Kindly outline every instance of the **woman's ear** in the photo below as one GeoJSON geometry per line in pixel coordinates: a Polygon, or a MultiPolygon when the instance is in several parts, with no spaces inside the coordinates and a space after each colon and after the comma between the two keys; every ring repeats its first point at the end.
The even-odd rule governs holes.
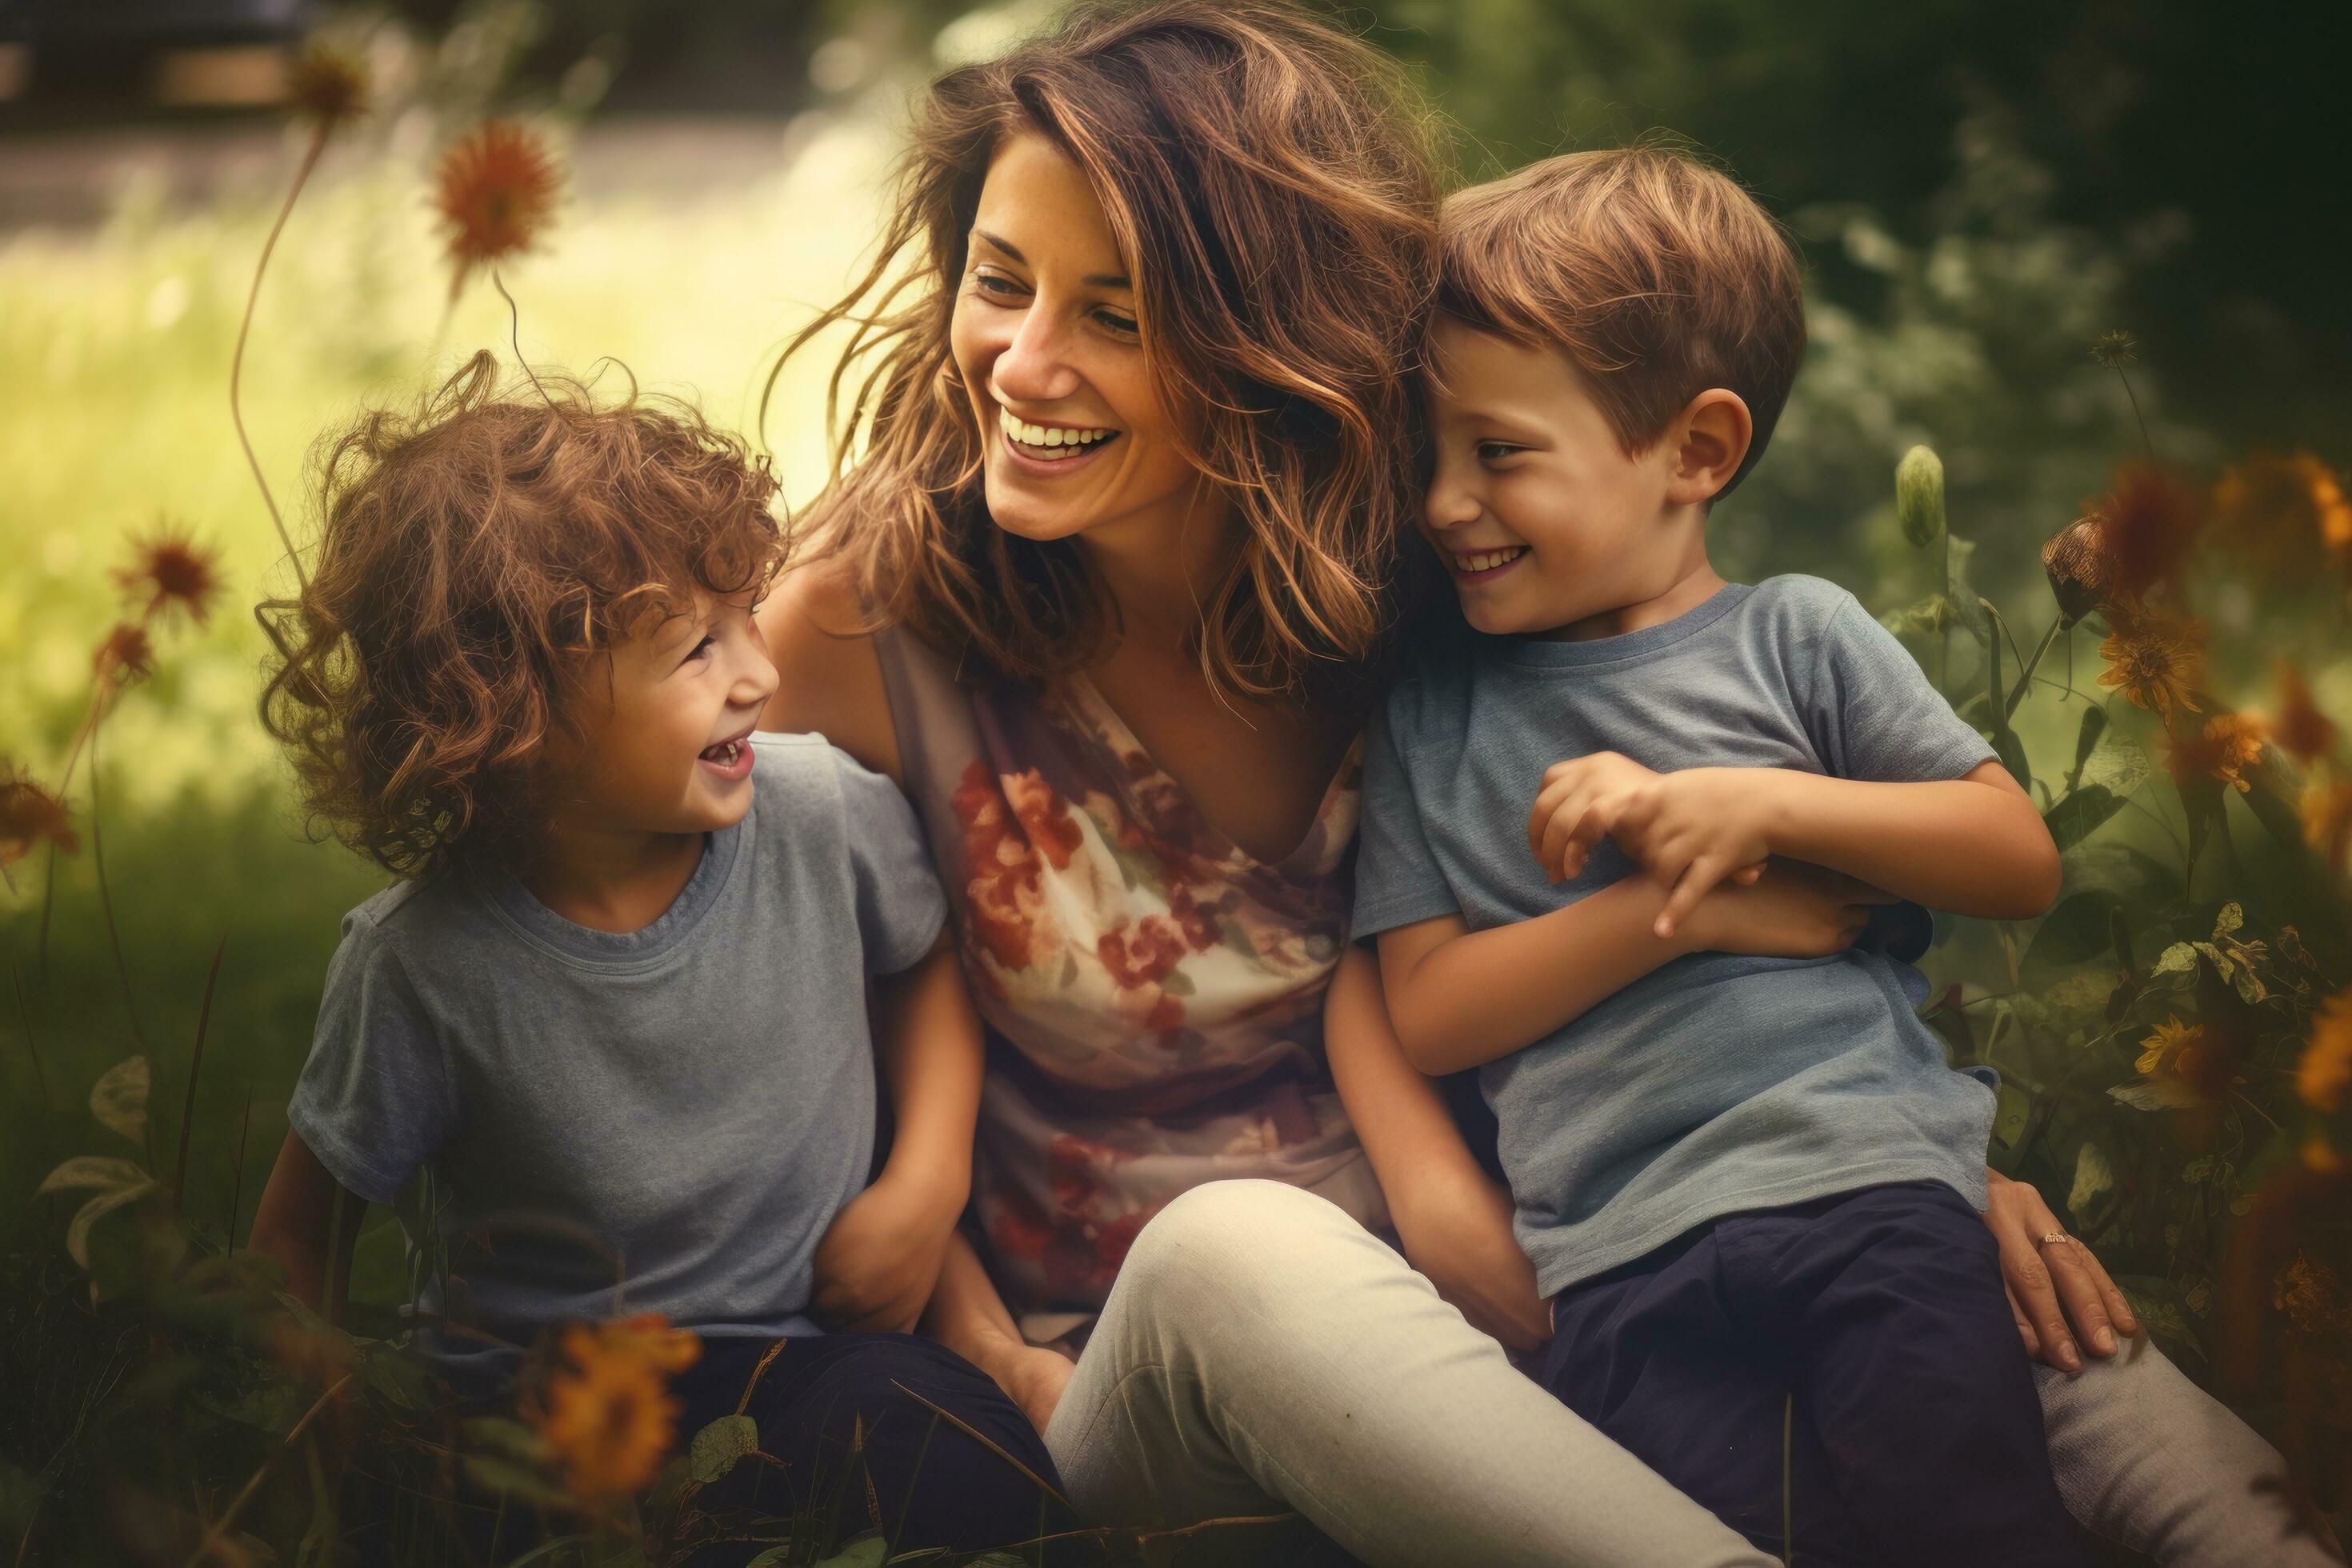
{"type": "Polygon", "coordinates": [[[1737,394],[1720,387],[1706,390],[1694,398],[1678,417],[1670,434],[1675,454],[1667,499],[1676,504],[1702,504],[1710,500],[1727,485],[1744,462],[1753,439],[1753,421],[1747,405],[1737,394]]]}

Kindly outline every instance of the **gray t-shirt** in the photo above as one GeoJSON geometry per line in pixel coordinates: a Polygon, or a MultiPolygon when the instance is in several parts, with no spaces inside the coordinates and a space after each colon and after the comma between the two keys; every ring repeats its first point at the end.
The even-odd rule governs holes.
{"type": "MultiPolygon", "coordinates": [[[[1516,1201],[1515,1226],[1546,1296],[1643,1255],[1707,1219],[1890,1182],[1937,1179],[1982,1208],[1992,1097],[1984,1083],[1954,1070],[1904,994],[1902,967],[1882,952],[1857,949],[1827,959],[1794,961],[1701,952],[1668,963],[1544,1039],[1483,1067],[1479,1083],[1499,1122],[1498,1151],[1516,1201]]],[[[1537,917],[1610,886],[1634,868],[1605,839],[1576,879],[1551,885],[1528,848],[1524,829],[1547,766],[1561,760],[1613,750],[1659,772],[1709,765],[1785,767],[1861,781],[1916,782],[1959,777],[1992,755],[1980,735],[1956,717],[1905,650],[1843,590],[1818,579],[1785,575],[1755,586],[1730,585],[1674,621],[1620,637],[1577,643],[1478,637],[1461,657],[1428,661],[1391,692],[1369,748],[1355,911],[1357,937],[1454,914],[1474,931],[1537,917]]]]}
{"type": "MultiPolygon", "coordinates": [[[[431,1199],[454,1276],[447,1294],[428,1276],[419,1305],[519,1343],[552,1322],[654,1310],[707,1335],[808,1335],[813,1252],[832,1218],[868,1182],[877,1132],[876,1072],[866,1015],[866,978],[906,969],[927,953],[944,921],[945,904],[910,807],[895,786],[816,736],[756,735],[753,804],[740,824],[709,835],[701,861],[670,908],[644,930],[619,935],[583,928],[553,913],[511,878],[462,873],[390,888],[350,913],[330,969],[314,1045],[288,1110],[291,1124],[341,1184],[370,1202],[390,1202],[429,1167],[402,1211],[415,1247],[419,1194],[431,1199]]],[[[436,1349],[458,1362],[467,1342],[455,1335],[436,1349]]]]}

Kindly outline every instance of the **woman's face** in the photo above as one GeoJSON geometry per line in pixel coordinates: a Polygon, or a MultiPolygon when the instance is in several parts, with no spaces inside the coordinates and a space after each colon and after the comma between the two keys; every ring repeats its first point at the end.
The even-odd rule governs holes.
{"type": "Polygon", "coordinates": [[[1201,479],[1197,468],[1177,449],[1177,426],[1159,397],[1138,337],[1137,293],[1100,205],[1078,166],[1044,136],[1024,132],[1003,140],[985,176],[953,310],[950,343],[982,440],[986,502],[995,523],[1016,535],[1041,541],[1066,538],[1110,524],[1184,510],[1201,479]]]}

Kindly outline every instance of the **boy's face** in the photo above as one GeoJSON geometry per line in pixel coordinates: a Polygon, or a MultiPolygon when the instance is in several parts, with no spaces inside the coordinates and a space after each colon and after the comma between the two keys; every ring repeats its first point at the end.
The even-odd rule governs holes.
{"type": "Polygon", "coordinates": [[[1423,507],[1424,530],[1450,570],[1467,619],[1477,630],[1495,635],[1600,635],[1607,625],[1579,626],[1665,594],[1688,568],[1689,531],[1664,524],[1678,491],[1676,441],[1664,438],[1640,454],[1627,455],[1576,366],[1556,349],[1524,347],[1443,316],[1432,331],[1433,374],[1426,384],[1435,466],[1423,507]]]}
{"type": "Polygon", "coordinates": [[[686,834],[712,831],[740,822],[751,804],[752,756],[748,739],[778,684],[776,670],[752,617],[753,595],[746,593],[723,599],[699,595],[687,612],[658,623],[651,620],[588,665],[578,683],[572,722],[550,758],[556,774],[554,807],[568,826],[593,832],[686,834]]]}

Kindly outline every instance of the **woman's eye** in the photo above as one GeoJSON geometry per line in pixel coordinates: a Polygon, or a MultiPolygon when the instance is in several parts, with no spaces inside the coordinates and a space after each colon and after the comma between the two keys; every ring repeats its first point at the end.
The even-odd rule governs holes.
{"type": "Polygon", "coordinates": [[[1475,452],[1479,460],[1492,463],[1525,449],[1511,444],[1498,441],[1482,441],[1475,444],[1475,452]]]}
{"type": "Polygon", "coordinates": [[[990,271],[979,271],[972,274],[975,289],[1000,298],[1016,297],[1026,291],[1013,279],[990,271]]]}
{"type": "Polygon", "coordinates": [[[1139,335],[1139,324],[1133,316],[1111,309],[1103,309],[1097,311],[1094,316],[1097,322],[1112,332],[1125,336],[1139,335]]]}

